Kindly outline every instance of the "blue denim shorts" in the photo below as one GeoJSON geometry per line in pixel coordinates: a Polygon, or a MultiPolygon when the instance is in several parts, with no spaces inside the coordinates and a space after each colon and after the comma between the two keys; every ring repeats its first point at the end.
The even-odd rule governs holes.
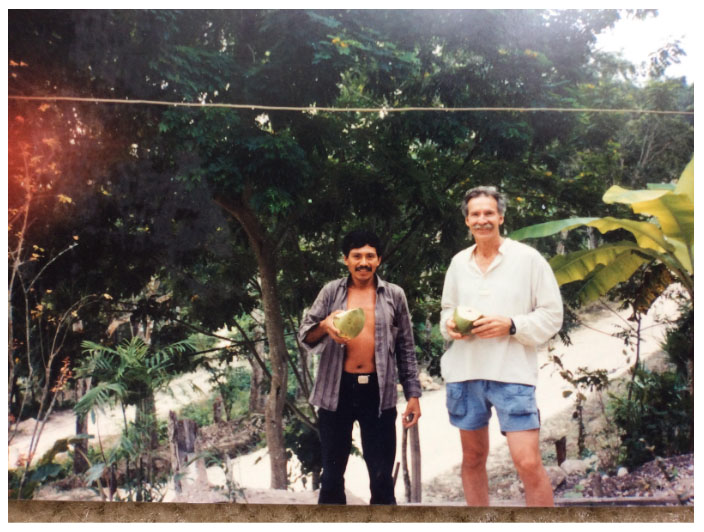
{"type": "Polygon", "coordinates": [[[450,382],[446,384],[446,403],[449,413],[450,423],[454,426],[464,430],[476,430],[488,426],[492,405],[496,410],[502,433],[536,429],[540,428],[540,418],[535,397],[535,387],[528,385],[485,380],[471,380],[459,382],[450,382]]]}

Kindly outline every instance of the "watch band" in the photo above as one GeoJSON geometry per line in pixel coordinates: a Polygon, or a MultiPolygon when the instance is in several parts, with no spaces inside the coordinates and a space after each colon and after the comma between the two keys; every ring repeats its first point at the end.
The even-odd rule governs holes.
{"type": "Polygon", "coordinates": [[[511,324],[509,332],[510,335],[515,335],[516,333],[516,328],[514,323],[512,319],[511,320],[511,324]]]}

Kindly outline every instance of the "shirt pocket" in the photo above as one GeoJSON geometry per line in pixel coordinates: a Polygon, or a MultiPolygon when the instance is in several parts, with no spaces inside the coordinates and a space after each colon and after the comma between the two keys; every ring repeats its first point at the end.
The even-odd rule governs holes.
{"type": "Polygon", "coordinates": [[[449,414],[456,416],[464,416],[466,412],[466,404],[463,398],[463,382],[456,382],[454,383],[446,383],[446,404],[449,414]]]}

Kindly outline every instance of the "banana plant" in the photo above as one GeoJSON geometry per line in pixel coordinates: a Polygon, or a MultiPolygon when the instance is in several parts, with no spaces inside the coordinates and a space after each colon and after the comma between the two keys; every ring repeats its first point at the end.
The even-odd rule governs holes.
{"type": "Polygon", "coordinates": [[[583,304],[598,299],[619,283],[626,281],[645,263],[653,262],[662,264],[688,291],[692,302],[694,297],[694,159],[692,159],[681,175],[676,185],[650,185],[646,190],[628,190],[618,186],[613,186],[607,190],[602,199],[607,204],[619,203],[628,205],[634,213],[651,217],[646,221],[610,217],[596,218],[572,218],[548,222],[525,227],[508,235],[515,240],[543,237],[583,226],[595,227],[601,234],[621,228],[634,235],[635,241],[624,241],[605,244],[594,249],[582,250],[567,254],[554,256],[549,262],[560,285],[581,280],[586,280],[578,295],[583,304]]]}

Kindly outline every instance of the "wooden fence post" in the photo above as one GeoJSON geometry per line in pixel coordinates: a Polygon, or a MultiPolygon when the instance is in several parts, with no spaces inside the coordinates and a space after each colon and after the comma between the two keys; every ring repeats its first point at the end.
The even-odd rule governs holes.
{"type": "Polygon", "coordinates": [[[420,503],[422,498],[421,473],[421,454],[420,449],[418,424],[411,427],[403,429],[402,444],[402,457],[401,461],[403,468],[404,484],[407,503],[420,503]],[[408,440],[410,439],[411,469],[409,473],[407,454],[408,440]],[[407,436],[410,431],[410,438],[407,436]]]}
{"type": "Polygon", "coordinates": [[[171,454],[171,463],[172,473],[174,477],[174,488],[177,493],[182,493],[182,487],[180,474],[186,470],[189,453],[193,454],[195,450],[195,443],[197,432],[197,426],[195,421],[187,419],[178,420],[175,412],[169,410],[168,419],[168,431],[171,454]]]}

